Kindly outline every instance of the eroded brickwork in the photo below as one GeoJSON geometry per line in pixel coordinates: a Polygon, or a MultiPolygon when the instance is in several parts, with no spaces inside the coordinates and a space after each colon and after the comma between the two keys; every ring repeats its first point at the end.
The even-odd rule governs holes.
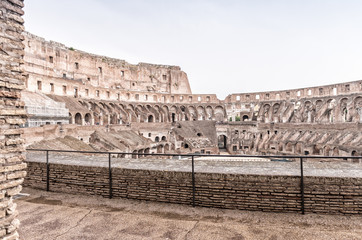
{"type": "Polygon", "coordinates": [[[22,15],[23,15],[23,0],[1,0],[0,3],[0,96],[0,239],[19,239],[17,231],[19,224],[17,217],[16,205],[13,201],[13,196],[17,194],[21,191],[21,185],[26,174],[25,170],[26,164],[23,163],[24,157],[23,139],[21,137],[22,130],[18,126],[25,123],[25,112],[23,104],[20,100],[20,93],[24,86],[24,82],[25,78],[22,73],[22,69],[24,50],[24,46],[22,42],[24,38],[22,34],[24,30],[22,15]]]}

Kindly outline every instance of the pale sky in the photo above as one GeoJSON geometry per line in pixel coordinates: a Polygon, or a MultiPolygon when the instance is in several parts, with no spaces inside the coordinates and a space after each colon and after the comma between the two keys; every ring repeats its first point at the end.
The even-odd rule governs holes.
{"type": "Polygon", "coordinates": [[[61,42],[69,47],[97,54],[125,60],[130,63],[146,62],[157,64],[178,65],[187,73],[193,93],[215,93],[221,99],[232,93],[293,89],[358,80],[362,79],[362,1],[358,0],[284,0],[147,0],[25,0],[25,26],[27,31],[53,41],[61,42]]]}

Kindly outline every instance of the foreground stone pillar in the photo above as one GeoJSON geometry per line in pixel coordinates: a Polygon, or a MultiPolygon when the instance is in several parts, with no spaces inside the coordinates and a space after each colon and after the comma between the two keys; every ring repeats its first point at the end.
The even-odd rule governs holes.
{"type": "Polygon", "coordinates": [[[0,239],[19,239],[17,231],[19,224],[17,217],[16,205],[13,201],[13,196],[17,194],[21,191],[21,185],[26,174],[25,169],[27,164],[23,163],[24,155],[23,140],[21,137],[22,130],[18,127],[25,122],[25,112],[23,104],[20,100],[20,92],[24,87],[25,77],[22,73],[21,65],[23,64],[24,46],[22,42],[23,38],[22,33],[24,29],[22,15],[23,0],[1,0],[0,3],[0,239]]]}

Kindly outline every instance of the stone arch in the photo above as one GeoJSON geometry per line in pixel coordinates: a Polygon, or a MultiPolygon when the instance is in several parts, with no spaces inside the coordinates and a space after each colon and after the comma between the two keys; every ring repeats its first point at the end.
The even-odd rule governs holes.
{"type": "Polygon", "coordinates": [[[76,113],[74,118],[75,120],[74,119],[75,124],[80,125],[82,125],[82,117],[81,113],[77,112],[79,113],[76,113]]]}
{"type": "Polygon", "coordinates": [[[159,136],[156,136],[155,138],[155,142],[159,142],[160,140],[159,136]]]}
{"type": "Polygon", "coordinates": [[[165,144],[164,146],[164,150],[165,152],[170,150],[170,145],[169,144],[165,144]]]}
{"type": "Polygon", "coordinates": [[[214,111],[215,119],[215,120],[219,122],[223,122],[225,117],[224,109],[223,107],[219,105],[220,106],[216,106],[214,111]]]}
{"type": "Polygon", "coordinates": [[[167,141],[167,140],[166,136],[162,136],[161,141],[167,141]]]}
{"type": "Polygon", "coordinates": [[[203,106],[198,106],[197,108],[198,120],[205,120],[205,110],[203,106]]]}
{"type": "Polygon", "coordinates": [[[163,153],[164,149],[162,144],[161,143],[158,147],[157,145],[157,153],[163,153]]]}
{"type": "Polygon", "coordinates": [[[150,122],[154,122],[154,118],[153,115],[149,115],[147,119],[149,123],[150,122]]]}
{"type": "Polygon", "coordinates": [[[293,144],[290,142],[288,142],[285,146],[285,151],[289,152],[293,152],[293,144]]]}
{"type": "Polygon", "coordinates": [[[190,120],[195,121],[197,120],[197,112],[195,107],[193,106],[189,106],[188,109],[189,115],[190,113],[190,120]]]}
{"type": "Polygon", "coordinates": [[[92,123],[92,115],[90,113],[86,113],[84,118],[86,126],[87,125],[91,125],[92,123]]]}
{"type": "Polygon", "coordinates": [[[330,156],[331,154],[331,148],[329,146],[325,146],[324,149],[324,155],[326,156],[330,156]]]}
{"type": "Polygon", "coordinates": [[[214,118],[214,111],[212,107],[211,106],[207,106],[205,109],[206,115],[206,119],[209,120],[213,120],[214,118]]]}
{"type": "Polygon", "coordinates": [[[249,120],[249,116],[247,115],[243,115],[242,120],[244,121],[248,121],[249,120]]]}
{"type": "Polygon", "coordinates": [[[333,156],[339,156],[339,149],[336,147],[334,147],[333,150],[333,156]]]}

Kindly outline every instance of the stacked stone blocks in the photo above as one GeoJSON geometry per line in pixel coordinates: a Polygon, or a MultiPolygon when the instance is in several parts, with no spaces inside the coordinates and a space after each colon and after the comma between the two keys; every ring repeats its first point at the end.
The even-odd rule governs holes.
{"type": "MultiPolygon", "coordinates": [[[[195,202],[197,206],[231,209],[277,212],[301,212],[301,182],[299,176],[244,175],[216,173],[195,173],[196,191],[195,202]]],[[[113,185],[113,197],[183,204],[192,204],[192,177],[190,172],[164,171],[112,168],[113,185]]],[[[305,183],[305,213],[348,214],[362,214],[362,178],[314,177],[308,176],[303,178],[305,183]]],[[[89,195],[98,195],[109,198],[109,181],[108,168],[57,164],[50,164],[50,191],[73,193],[79,193],[89,195]]],[[[46,190],[46,164],[38,162],[28,162],[28,173],[24,185],[46,190]]]]}
{"type": "Polygon", "coordinates": [[[21,185],[26,174],[25,169],[27,165],[23,162],[24,158],[23,151],[24,153],[23,140],[21,136],[22,132],[18,125],[24,124],[26,115],[24,109],[24,105],[20,100],[20,93],[24,86],[25,77],[22,70],[24,50],[24,46],[22,42],[24,38],[22,34],[24,30],[22,15],[23,15],[23,1],[19,0],[1,0],[0,3],[0,239],[19,239],[17,229],[20,223],[17,217],[16,205],[13,201],[13,196],[17,194],[21,191],[21,185]]]}

